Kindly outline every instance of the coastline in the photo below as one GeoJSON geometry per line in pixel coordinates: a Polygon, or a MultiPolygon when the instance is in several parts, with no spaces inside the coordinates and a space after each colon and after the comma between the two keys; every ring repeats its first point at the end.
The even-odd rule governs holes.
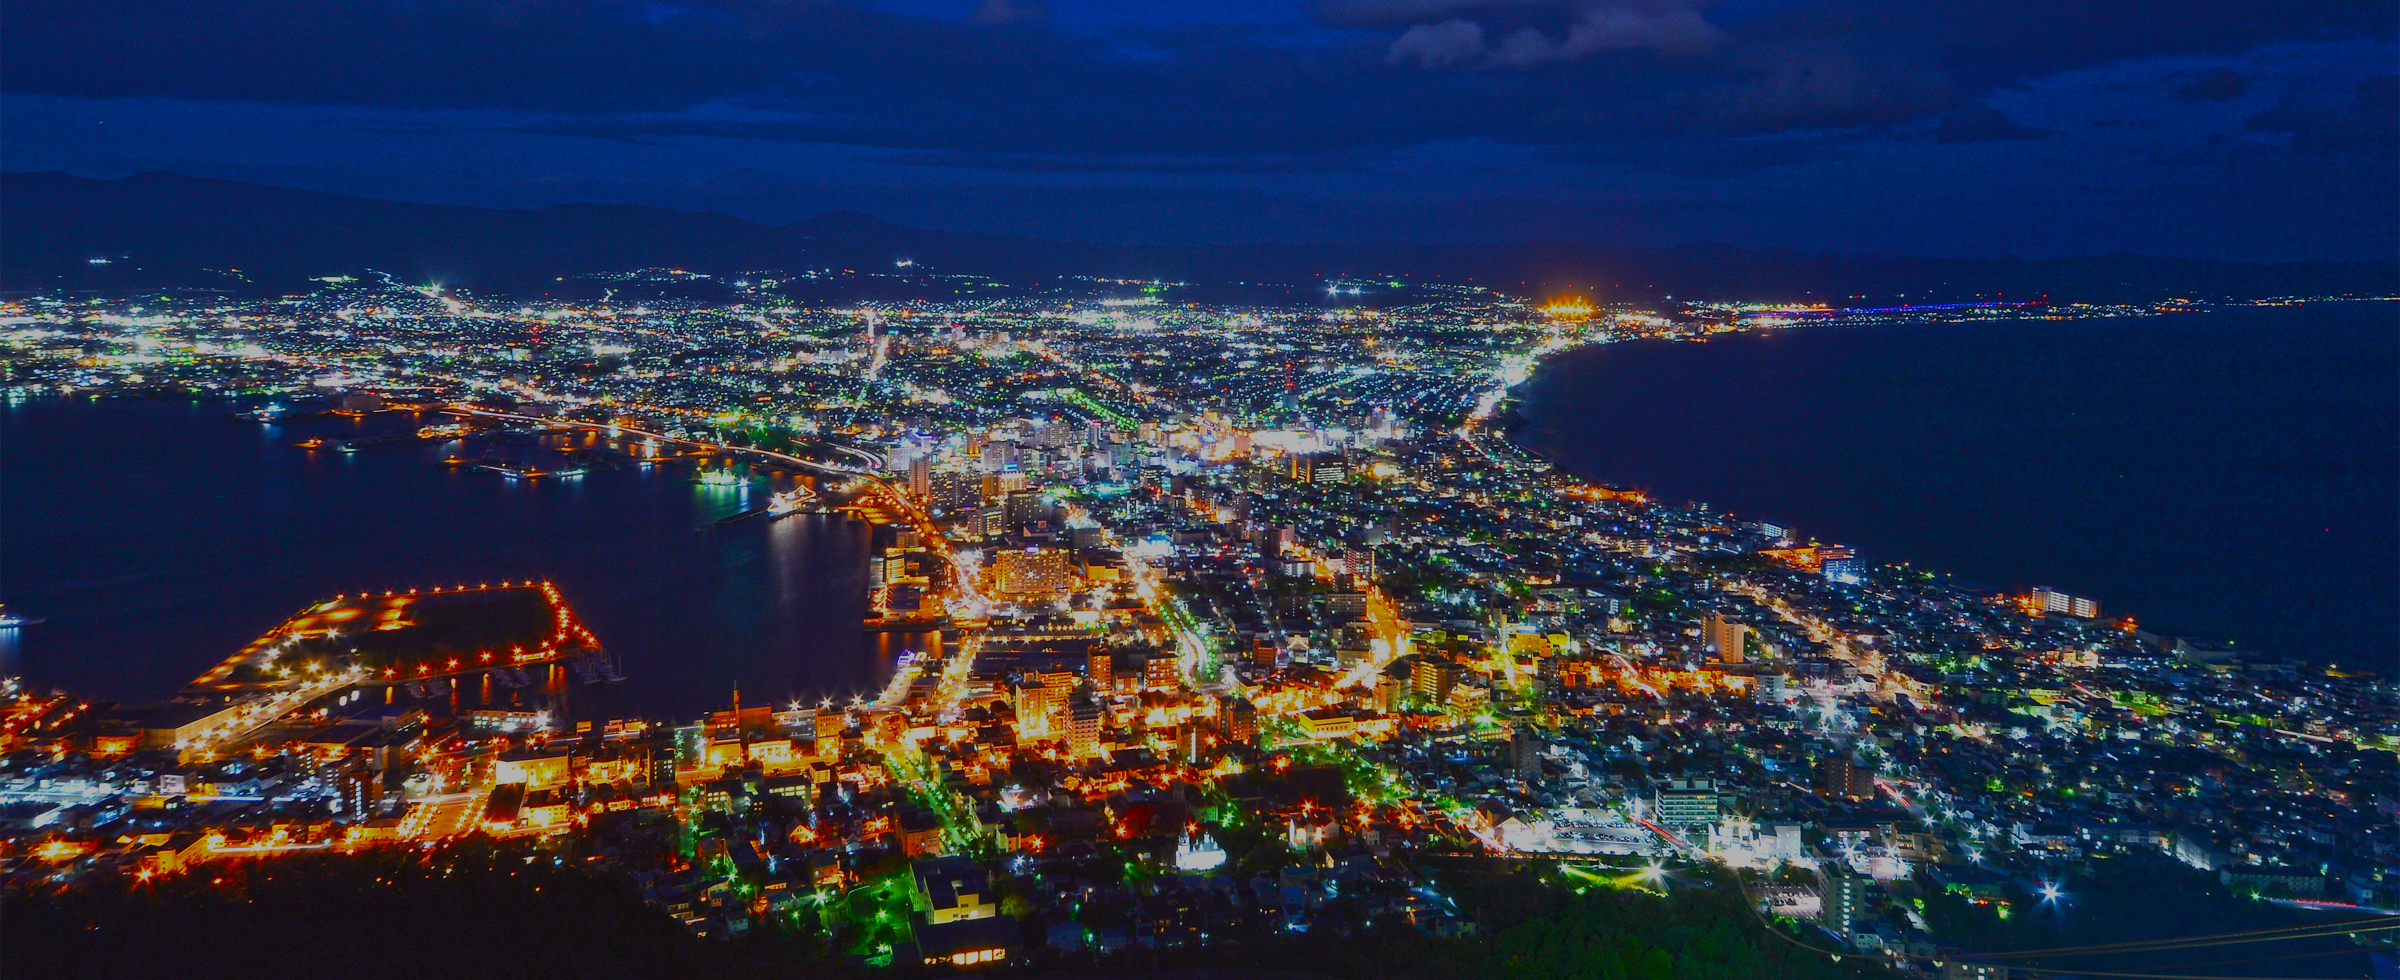
{"type": "MultiPolygon", "coordinates": [[[[1672,341],[1674,357],[1657,353],[1657,345],[1598,353],[1614,344],[1582,344],[1545,357],[1526,382],[1512,389],[1494,414],[1513,447],[1588,482],[1614,489],[1635,488],[1672,501],[1731,499],[1727,507],[1752,520],[1764,520],[1862,548],[1868,558],[1916,569],[1935,569],[1963,582],[1981,580],[2019,590],[2046,584],[2076,589],[2078,581],[2127,582],[2146,587],[2169,574],[2165,568],[2143,568],[2161,561],[2159,549],[2181,544],[2173,527],[2143,526],[2144,515],[2110,513],[2113,501],[2075,505],[2083,508],[2043,527],[2040,513],[2010,527],[2022,538],[2051,538],[2061,559],[2044,565],[1988,560],[2041,550],[2020,542],[1994,541],[1992,529],[1956,528],[1944,535],[1923,534],[1916,523],[1853,505],[1843,495],[1872,495],[1875,482],[1841,464],[1867,455],[1843,440],[1845,427],[1894,436],[1909,453],[1929,452],[1899,437],[1920,434],[1918,429],[1877,420],[1859,407],[1874,402],[1852,395],[1880,384],[1913,392],[1924,386],[1903,355],[1878,349],[1895,345],[1924,356],[1956,356],[1968,337],[1998,341],[1985,356],[2023,359],[2004,331],[1945,324],[1938,333],[1924,331],[1919,324],[1882,322],[1836,331],[1784,328],[1711,335],[1708,348],[1672,341]],[[1817,368],[1835,377],[1818,399],[1838,403],[1830,408],[1784,397],[1796,386],[1783,373],[1817,368]],[[1617,394],[1573,393],[1563,387],[1603,379],[1625,385],[1617,394]],[[1692,457],[1721,460],[1779,453],[1798,458],[1766,462],[1694,463],[1692,457]],[[2079,533],[2093,539],[2079,554],[2060,540],[2079,533]],[[1745,398],[1751,414],[1705,402],[1745,398]],[[1603,415],[1622,415],[1622,425],[1607,428],[1589,421],[1603,415]],[[1618,369],[1595,367],[1595,358],[1641,366],[1618,369]],[[1967,555],[1976,561],[1944,561],[1944,552],[1967,555]],[[1738,390],[1743,384],[1769,389],[1761,395],[1738,390]],[[1818,352],[1832,346],[1856,360],[1818,352]],[[2142,544],[2144,532],[2168,544],[2142,544]],[[1828,515],[1850,519],[1845,527],[1824,518],[1828,515]],[[1791,488],[1804,480],[1814,488],[1804,491],[1791,488]],[[1791,507],[1772,506],[1779,499],[1796,503],[1791,507]],[[1668,370],[1673,378],[1651,377],[1668,370]]],[[[2353,350],[2348,343],[2361,322],[2370,327],[2388,318],[2393,307],[2362,302],[2333,305],[2333,319],[2246,306],[2212,308],[2205,319],[2125,318],[2106,329],[2058,328],[2052,334],[2121,352],[2120,347],[2206,347],[2202,341],[2179,341],[2174,334],[2193,332],[2245,341],[2254,335],[2283,339],[2282,347],[2267,353],[2287,359],[2366,357],[2369,367],[2348,369],[2370,373],[2380,354],[2353,350]],[[2349,323],[2349,332],[2284,337],[2288,323],[2232,330],[2240,318],[2310,316],[2305,322],[2349,323]]],[[[2256,570],[2221,555],[2221,560],[2198,569],[2174,567],[2175,589],[2162,601],[2129,601],[2130,589],[2093,588],[2113,616],[2131,612],[2149,628],[2238,649],[2260,657],[2291,657],[2390,674],[2395,666],[2388,651],[2331,649],[2266,632],[2231,626],[2212,626],[2210,617],[2182,615],[2180,609],[2239,606],[2202,595],[2256,595],[2256,570]],[[2216,575],[2213,584],[2202,581],[2202,571],[2216,575]]],[[[2221,471],[2206,463],[2237,451],[2196,437],[2183,441],[2163,436],[2140,457],[2122,462],[2110,486],[2132,485],[2124,497],[2156,500],[2160,473],[2221,471]]],[[[2313,448],[2315,455],[2295,460],[2296,448],[2264,464],[2317,467],[2279,476],[2288,488],[2313,475],[2322,483],[2292,488],[2293,496],[2313,487],[2318,496],[2343,501],[2373,492],[2372,455],[2351,462],[2334,446],[2313,448]],[[2325,473],[2323,467],[2345,465],[2356,470],[2325,473]]],[[[1991,446],[1945,446],[1924,465],[1979,476],[1991,453],[2022,453],[2027,460],[2054,465],[2090,462],[2051,447],[2000,439],[1991,446]]],[[[2062,419],[2082,420],[2086,437],[2108,439],[2111,431],[2093,418],[2106,411],[2148,421],[2150,409],[2122,410],[2132,394],[2088,395],[2082,405],[2035,406],[2062,419]]],[[[2261,380],[2248,389],[2220,389],[2222,399],[2252,398],[2304,418],[2294,405],[2314,405],[2287,391],[2293,386],[2334,384],[2322,375],[2296,373],[2276,385],[2261,380]]],[[[2090,481],[2083,470],[2060,469],[2047,488],[2028,475],[2008,484],[2011,491],[2074,501],[2090,481]]],[[[2221,528],[2220,534],[2266,535],[2275,520],[2293,521],[2308,508],[2289,504],[2290,516],[2252,516],[2268,506],[2249,500],[2244,523],[2227,528],[2226,519],[2187,522],[2221,528]]],[[[2350,631],[2373,630],[2376,615],[2390,615],[2367,594],[2351,606],[2320,610],[2315,615],[2358,622],[2350,631]]],[[[2168,498],[2167,503],[2212,516],[2235,502],[2168,498]]],[[[1876,472],[1874,476],[1920,490],[1929,484],[1914,473],[1876,472]]],[[[2339,415],[2289,424],[2306,428],[2340,429],[2339,415]]],[[[1992,504],[2022,518],[2030,508],[2011,497],[1992,504]]],[[[2016,327],[2030,333],[2056,327],[2051,320],[2023,320],[2016,327]]],[[[1946,512],[1958,524],[1976,523],[1963,504],[1946,512]]],[[[2389,533],[2370,523],[2355,533],[2367,542],[2389,533]]],[[[2274,541],[2251,544],[2256,555],[2273,556],[2274,541]]],[[[1994,369],[2031,374],[2025,366],[2000,363],[1994,369]]],[[[1918,505],[1909,515],[1933,514],[1938,508],[1918,505]]],[[[2204,355],[2202,369],[2213,368],[2215,357],[2204,355]]],[[[1949,492],[1973,498],[1974,487],[1949,492]]],[[[2372,593],[2356,587],[2346,594],[2372,593]]],[[[2320,543],[2302,538],[2301,547],[2320,543]]]]}

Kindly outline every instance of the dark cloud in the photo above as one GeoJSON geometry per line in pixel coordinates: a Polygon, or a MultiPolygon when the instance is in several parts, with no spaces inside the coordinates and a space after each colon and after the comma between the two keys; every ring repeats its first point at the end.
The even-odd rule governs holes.
{"type": "Polygon", "coordinates": [[[2240,51],[2268,41],[2345,32],[2388,37],[2394,20],[2388,3],[2345,0],[2300,5],[2230,0],[2194,7],[2164,0],[2094,4],[2061,0],[1822,0],[1719,8],[1692,0],[1344,0],[1318,9],[1327,26],[1202,24],[1071,29],[1038,18],[1033,0],[990,0],[959,21],[905,16],[843,0],[689,0],[674,4],[617,0],[363,0],[95,0],[14,7],[0,81],[8,92],[556,113],[590,135],[699,132],[965,151],[1218,155],[1389,147],[1468,137],[1537,145],[1672,133],[1772,132],[1795,127],[1872,125],[1930,117],[2013,81],[2128,56],[2240,51]],[[694,122],[693,106],[753,109],[732,115],[771,122],[694,122]]]}
{"type": "Polygon", "coordinates": [[[1329,154],[1300,156],[1185,157],[1067,157],[1042,155],[946,152],[899,153],[880,158],[881,162],[904,166],[1006,172],[1072,174],[1218,174],[1371,173],[1367,154],[1329,154]]]}
{"type": "Polygon", "coordinates": [[[2250,80],[2247,76],[2231,68],[2219,66],[2208,70],[2192,80],[2176,87],[2172,93],[2175,98],[2189,102],[2222,102],[2238,97],[2247,90],[2250,80]]]}
{"type": "Polygon", "coordinates": [[[1387,51],[1386,60],[1396,63],[1413,62],[1424,68],[1467,63],[1523,68],[1573,60],[1600,53],[1645,50],[1684,55],[1703,53],[1724,43],[1726,35],[1702,16],[1701,9],[1709,0],[1332,0],[1318,8],[1328,22],[1365,26],[1406,25],[1387,51]]]}
{"type": "Polygon", "coordinates": [[[2400,146],[2400,75],[2388,75],[2364,80],[2346,91],[2326,91],[2303,87],[2290,91],[2274,106],[2246,121],[2245,127],[2253,131],[2288,134],[2293,149],[2305,153],[2323,155],[2367,151],[2389,151],[2400,146]]]}
{"type": "MultiPolygon", "coordinates": [[[[1817,217],[1860,214],[1853,201],[1833,208],[1827,180],[1858,179],[1878,202],[1905,188],[1947,208],[1983,176],[1931,176],[1890,162],[1901,153],[1989,168],[1996,153],[1945,147],[2007,139],[2054,170],[2197,195],[2291,184],[2278,167],[2346,174],[2334,215],[2386,216],[2395,109],[2389,79],[2353,90],[2366,68],[2332,66],[2340,42],[2387,54],[2400,25],[2390,0],[2111,0],[1329,0],[1269,18],[1157,13],[1096,21],[1055,0],[942,0],[939,17],[907,15],[861,0],[36,0],[10,6],[0,86],[16,107],[6,165],[41,159],[82,173],[134,158],[233,176],[289,156],[352,154],[306,183],[371,192],[369,177],[424,200],[621,200],[775,213],[833,203],[915,221],[1107,237],[1303,235],[1276,222],[1443,220],[1433,237],[1458,237],[1494,194],[1519,195],[1510,223],[1656,209],[1608,228],[1649,227],[1663,215],[1710,221],[1752,227],[1814,195],[1817,217]],[[2208,111],[2172,99],[2233,103],[2210,123],[2224,137],[2241,111],[2250,125],[2164,180],[2146,168],[2203,140],[2185,130],[2208,111]],[[2059,95],[2042,84],[2091,68],[2119,87],[2059,95]],[[1142,209],[1195,197],[1178,225],[1147,220],[1142,209]],[[2092,111],[2024,112],[2021,100],[2082,99],[2092,111]],[[791,187],[708,182],[738,171],[777,176],[791,187]],[[2238,98],[2270,85],[2281,102],[2262,113],[2238,98]],[[241,142],[202,123],[250,120],[241,142]],[[153,132],[118,141],[136,107],[153,132]],[[37,102],[47,130],[22,121],[37,102]]],[[[2123,205],[2127,226],[2208,209],[2155,202],[2123,205]]],[[[1890,236],[1920,241],[1951,222],[1895,220],[1890,236]]],[[[1814,219],[1795,224],[1794,241],[1832,232],[1814,219]]]]}
{"type": "Polygon", "coordinates": [[[1450,19],[1437,23],[1412,25],[1393,42],[1385,59],[1393,64],[1412,62],[1423,68],[1437,68],[1473,62],[1485,53],[1485,32],[1480,24],[1465,19],[1450,19]]]}
{"type": "Polygon", "coordinates": [[[1697,128],[1720,133],[1768,133],[1797,128],[1887,125],[1920,118],[1954,104],[1958,95],[1953,77],[1935,64],[1916,57],[1865,54],[1841,45],[1780,40],[1760,43],[1720,79],[1670,96],[1697,128]]]}
{"type": "Polygon", "coordinates": [[[1997,108],[1979,103],[1963,106],[1947,113],[1935,129],[1935,141],[1948,144],[2035,139],[2056,135],[2055,131],[2026,126],[2012,120],[1997,108]]]}
{"type": "Polygon", "coordinates": [[[983,0],[969,17],[970,21],[980,24],[1005,24],[1045,19],[1050,14],[1046,5],[1028,0],[983,0]]]}
{"type": "Polygon", "coordinates": [[[1779,168],[1807,164],[1851,161],[1857,159],[1858,132],[1840,132],[1791,137],[1752,137],[1702,141],[1668,140],[1573,145],[1544,148],[1536,154],[1537,159],[1583,167],[1592,167],[1630,173],[1652,173],[1686,177],[1724,178],[1745,176],[1779,168]]]}

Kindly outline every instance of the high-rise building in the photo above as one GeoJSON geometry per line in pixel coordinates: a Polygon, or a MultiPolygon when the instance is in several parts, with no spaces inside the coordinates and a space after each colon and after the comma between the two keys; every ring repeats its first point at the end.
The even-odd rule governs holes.
{"type": "Polygon", "coordinates": [[[842,743],[848,732],[849,717],[843,712],[821,710],[814,715],[813,722],[816,747],[813,754],[825,758],[838,758],[841,754],[842,743]]]}
{"type": "Polygon", "coordinates": [[[2095,600],[2071,595],[2046,587],[2037,586],[2032,591],[2027,604],[2029,609],[2041,615],[2064,615],[2085,619],[2099,618],[2101,605],[2095,600]]]}
{"type": "Polygon", "coordinates": [[[1719,612],[1711,611],[1706,615],[1703,625],[1703,634],[1706,651],[1710,659],[1727,664],[1739,664],[1744,662],[1747,628],[1745,624],[1729,619],[1719,612]]]}
{"type": "Polygon", "coordinates": [[[1874,796],[1873,772],[1857,765],[1851,758],[1845,755],[1833,755],[1820,760],[1816,768],[1817,791],[1826,796],[1852,800],[1864,800],[1874,796]]]}
{"type": "Polygon", "coordinates": [[[1511,734],[1509,745],[1509,767],[1518,777],[1531,780],[1540,778],[1541,773],[1539,756],[1544,747],[1543,741],[1528,728],[1519,728],[1511,734]]]}
{"type": "Polygon", "coordinates": [[[674,786],[678,753],[673,729],[660,728],[652,731],[637,742],[635,753],[643,757],[643,772],[649,785],[656,787],[674,786]]]}
{"type": "Polygon", "coordinates": [[[1004,519],[1008,528],[1013,531],[1047,518],[1047,509],[1038,491],[1021,489],[1008,493],[1004,499],[1004,519]]]}
{"type": "Polygon", "coordinates": [[[1087,657],[1086,678],[1095,688],[1104,691],[1113,690],[1113,663],[1111,654],[1107,651],[1101,650],[1089,653],[1087,657]]]}
{"type": "Polygon", "coordinates": [[[1073,582],[1068,550],[1059,548],[1037,548],[1003,549],[995,555],[995,589],[1000,595],[1014,597],[1030,597],[1062,594],[1071,590],[1073,582]]]}
{"type": "Polygon", "coordinates": [[[1249,658],[1252,663],[1264,668],[1271,669],[1277,666],[1281,660],[1282,649],[1275,641],[1265,636],[1259,636],[1253,640],[1249,658]]]}
{"type": "Polygon", "coordinates": [[[1410,673],[1411,693],[1438,705],[1450,703],[1461,675],[1461,667],[1451,660],[1433,656],[1421,656],[1412,664],[1410,673]]]}
{"type": "Polygon", "coordinates": [[[1228,696],[1222,704],[1218,714],[1220,737],[1229,743],[1250,745],[1256,736],[1256,708],[1247,698],[1228,696]]]}
{"type": "Polygon", "coordinates": [[[984,444],[981,449],[979,460],[983,473],[992,474],[1013,470],[1018,459],[1016,442],[1012,441],[992,441],[984,444]]]}
{"type": "Polygon", "coordinates": [[[928,495],[929,505],[935,510],[945,514],[961,514],[981,504],[981,479],[973,474],[946,471],[931,474],[928,495]]]}
{"type": "Polygon", "coordinates": [[[1715,823],[1719,815],[1719,795],[1713,779],[1671,779],[1659,788],[1654,809],[1659,823],[1669,826],[1700,827],[1715,823]]]}
{"type": "Polygon", "coordinates": [[[1152,655],[1143,662],[1143,687],[1151,689],[1172,689],[1178,687],[1180,682],[1180,664],[1175,656],[1163,652],[1152,655]]]}
{"type": "Polygon", "coordinates": [[[983,502],[998,502],[1004,500],[1007,495],[1025,489],[1027,485],[1027,479],[1024,473],[1012,470],[1007,472],[987,473],[982,479],[980,488],[983,502]]]}
{"type": "Polygon", "coordinates": [[[1016,687],[1014,694],[1017,727],[1020,738],[1036,739],[1059,734],[1063,714],[1071,688],[1065,684],[1050,684],[1039,678],[1028,678],[1016,687]]]}
{"type": "Polygon", "coordinates": [[[1078,698],[1070,707],[1066,734],[1069,753],[1073,758],[1091,758],[1100,754],[1101,740],[1105,711],[1099,704],[1087,698],[1078,698]]]}
{"type": "Polygon", "coordinates": [[[382,796],[382,775],[380,771],[364,766],[345,771],[340,778],[340,799],[346,818],[355,823],[362,823],[374,818],[380,808],[382,796]]]}
{"type": "Polygon", "coordinates": [[[1347,478],[1347,463],[1340,454],[1332,453],[1315,454],[1296,454],[1290,457],[1290,476],[1295,482],[1317,484],[1341,483],[1347,478]]]}
{"type": "Polygon", "coordinates": [[[1256,529],[1254,542],[1260,554],[1268,558],[1279,557],[1290,543],[1295,530],[1287,525],[1269,525],[1256,529]]]}
{"type": "Polygon", "coordinates": [[[1377,573],[1375,552],[1368,548],[1348,548],[1344,556],[1345,571],[1350,575],[1363,580],[1372,580],[1377,573]]]}
{"type": "Polygon", "coordinates": [[[1367,612],[1367,597],[1365,593],[1344,591],[1327,594],[1327,609],[1330,615],[1340,618],[1364,617],[1367,612]]]}
{"type": "Polygon", "coordinates": [[[900,548],[884,548],[884,553],[878,565],[878,584],[891,584],[910,577],[908,552],[900,548]]]}
{"type": "Polygon", "coordinates": [[[920,457],[909,461],[907,468],[909,490],[921,501],[930,501],[932,494],[932,465],[930,459],[920,457]]]}
{"type": "Polygon", "coordinates": [[[1837,862],[1826,867],[1822,872],[1822,924],[1829,930],[1846,938],[1851,934],[1854,925],[1864,918],[1867,911],[1867,889],[1872,880],[1854,873],[1847,865],[1837,862]]]}

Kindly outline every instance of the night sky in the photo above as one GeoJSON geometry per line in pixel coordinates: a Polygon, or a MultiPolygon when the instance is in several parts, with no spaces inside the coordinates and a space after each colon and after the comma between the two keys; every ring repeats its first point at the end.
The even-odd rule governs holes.
{"type": "Polygon", "coordinates": [[[0,167],[104,176],[159,170],[402,200],[512,206],[588,200],[716,210],[778,223],[845,208],[916,226],[1122,242],[1581,240],[1642,246],[1702,241],[1821,250],[1963,256],[2135,253],[2237,259],[2390,258],[2400,220],[2400,8],[2389,1],[2143,0],[1362,0],[1135,3],[1106,0],[692,0],[685,2],[218,0],[8,2],[0,104],[0,167]]]}

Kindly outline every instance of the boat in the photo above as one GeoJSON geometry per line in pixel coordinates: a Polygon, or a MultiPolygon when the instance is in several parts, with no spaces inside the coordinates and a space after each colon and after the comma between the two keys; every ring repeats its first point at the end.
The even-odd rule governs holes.
{"type": "Polygon", "coordinates": [[[0,629],[37,625],[47,621],[42,617],[30,616],[12,611],[0,605],[0,629]]]}
{"type": "Polygon", "coordinates": [[[711,486],[736,486],[744,481],[730,470],[707,470],[698,479],[701,484],[711,486]]]}
{"type": "Polygon", "coordinates": [[[472,461],[471,466],[476,469],[496,473],[508,479],[537,479],[554,474],[513,460],[488,456],[472,461]]]}
{"type": "Polygon", "coordinates": [[[770,498],[766,511],[770,519],[796,513],[816,500],[816,495],[804,487],[795,487],[791,490],[774,493],[770,498]]]}

